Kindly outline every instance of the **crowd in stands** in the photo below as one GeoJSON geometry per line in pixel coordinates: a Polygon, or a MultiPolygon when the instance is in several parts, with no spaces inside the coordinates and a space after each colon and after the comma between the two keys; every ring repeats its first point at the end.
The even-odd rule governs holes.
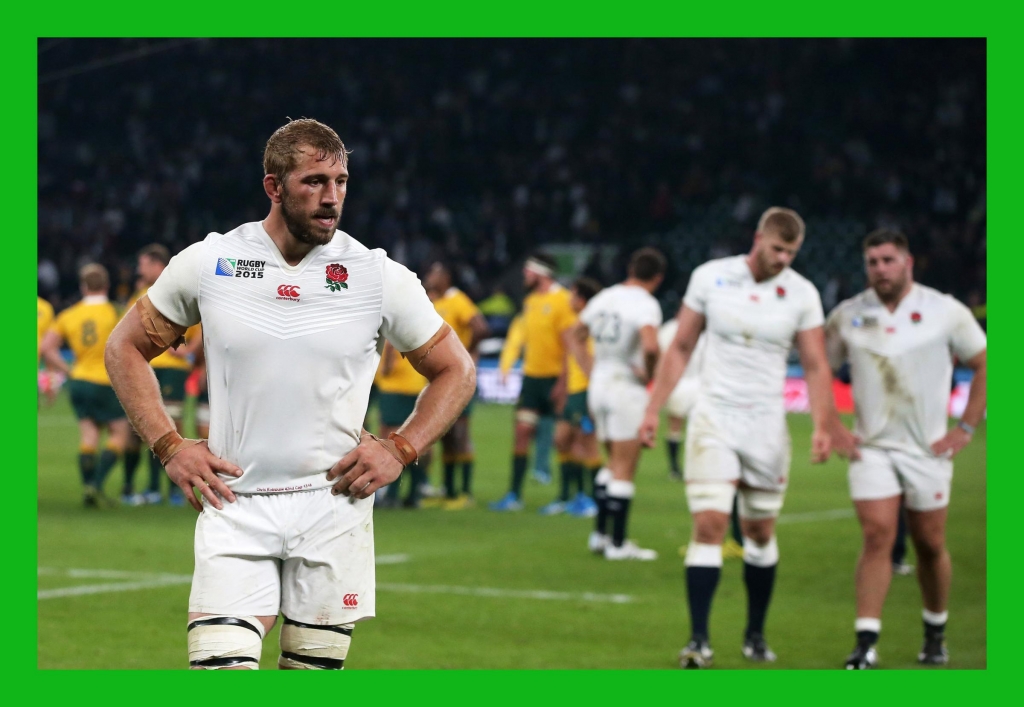
{"type": "Polygon", "coordinates": [[[135,253],[146,244],[160,241],[176,251],[208,234],[266,216],[261,153],[267,137],[289,117],[314,117],[335,127],[350,150],[351,181],[341,228],[417,270],[439,258],[452,263],[461,286],[479,301],[498,284],[516,298],[522,255],[547,243],[576,243],[595,247],[586,271],[608,281],[620,278],[620,262],[602,245],[618,245],[623,256],[642,243],[659,244],[670,256],[672,271],[662,294],[667,310],[680,295],[692,268],[710,257],[744,251],[759,213],[770,203],[796,207],[808,220],[808,242],[795,267],[816,281],[827,306],[863,287],[859,240],[877,225],[897,225],[911,238],[919,280],[981,307],[985,300],[986,201],[985,40],[621,39],[225,39],[209,40],[39,40],[39,290],[59,305],[75,298],[77,266],[92,260],[108,265],[119,298],[132,290],[135,253]]]}

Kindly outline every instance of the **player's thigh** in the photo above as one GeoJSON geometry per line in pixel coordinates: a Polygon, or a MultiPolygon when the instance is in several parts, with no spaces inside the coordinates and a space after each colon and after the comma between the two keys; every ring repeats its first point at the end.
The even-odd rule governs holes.
{"type": "MultiPolygon", "coordinates": [[[[713,411],[698,407],[693,412],[690,418],[684,453],[684,474],[688,486],[699,484],[728,484],[734,486],[739,481],[741,466],[739,456],[727,434],[724,424],[713,411]]],[[[731,497],[730,506],[725,512],[731,512],[731,497]]]]}
{"type": "Polygon", "coordinates": [[[274,508],[276,494],[236,494],[236,503],[226,504],[219,510],[204,502],[204,509],[197,520],[195,535],[195,566],[189,603],[189,612],[243,616],[263,616],[276,615],[280,607],[280,554],[284,539],[274,508]]]}
{"type": "Polygon", "coordinates": [[[288,548],[282,571],[282,613],[288,618],[305,624],[328,625],[348,624],[375,616],[375,573],[372,507],[368,505],[364,514],[354,514],[348,499],[343,496],[335,496],[325,489],[294,494],[296,501],[304,504],[297,515],[295,534],[299,539],[295,546],[288,548]]]}
{"type": "Polygon", "coordinates": [[[946,542],[946,530],[948,511],[948,505],[943,507],[926,511],[907,510],[907,527],[920,557],[926,553],[934,555],[942,551],[946,542]]]}
{"type": "Polygon", "coordinates": [[[854,500],[855,510],[867,548],[888,552],[895,540],[902,499],[900,494],[883,498],[854,500]]]}
{"type": "Polygon", "coordinates": [[[767,533],[765,537],[769,538],[774,530],[775,520],[779,515],[783,506],[785,497],[785,487],[779,488],[766,489],[752,487],[741,483],[738,489],[738,512],[741,522],[741,527],[745,526],[744,535],[756,539],[767,533]]]}
{"type": "Polygon", "coordinates": [[[890,458],[900,479],[904,495],[904,504],[908,510],[923,512],[939,510],[947,507],[949,502],[953,470],[952,460],[937,457],[912,455],[900,452],[890,452],[890,458]]]}
{"type": "Polygon", "coordinates": [[[741,461],[741,484],[783,494],[787,486],[791,460],[791,443],[785,413],[772,411],[763,413],[741,413],[731,416],[729,427],[741,461]]]}
{"type": "Polygon", "coordinates": [[[868,447],[860,447],[860,459],[851,461],[849,465],[848,478],[851,499],[855,502],[888,499],[901,496],[904,490],[889,451],[868,447]]]}

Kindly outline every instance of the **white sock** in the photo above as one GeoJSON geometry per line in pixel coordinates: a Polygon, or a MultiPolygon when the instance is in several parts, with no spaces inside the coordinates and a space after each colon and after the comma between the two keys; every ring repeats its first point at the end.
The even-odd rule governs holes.
{"type": "Polygon", "coordinates": [[[876,633],[880,633],[881,627],[881,621],[879,618],[859,617],[855,620],[855,632],[868,631],[876,633]]]}
{"type": "Polygon", "coordinates": [[[926,609],[924,609],[922,613],[924,622],[934,626],[942,626],[948,621],[948,611],[944,611],[939,613],[931,612],[926,609]]]}

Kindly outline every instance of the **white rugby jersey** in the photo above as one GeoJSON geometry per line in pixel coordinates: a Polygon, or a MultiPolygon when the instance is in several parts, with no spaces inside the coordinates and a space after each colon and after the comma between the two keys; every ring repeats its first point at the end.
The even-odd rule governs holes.
{"type": "Polygon", "coordinates": [[[214,233],[175,256],[148,293],[153,305],[170,320],[185,327],[202,321],[211,413],[209,446],[213,453],[239,466],[245,473],[238,479],[224,479],[238,493],[271,493],[328,487],[326,472],[358,443],[371,386],[385,338],[402,353],[422,346],[443,324],[415,274],[387,257],[383,249],[370,250],[339,229],[329,244],[315,247],[298,265],[289,267],[260,222],[252,222],[223,235],[214,233]]]}
{"type": "MultiPolygon", "coordinates": [[[[698,377],[702,367],[707,338],[702,332],[698,339],[685,370],[677,385],[677,389],[685,381],[698,377]]],[[[678,318],[673,317],[659,328],[658,339],[659,345],[662,355],[668,349],[674,339],[678,329],[678,318]]]]}
{"type": "Polygon", "coordinates": [[[661,308],[656,299],[642,287],[620,283],[602,290],[590,300],[579,315],[580,321],[587,325],[594,343],[594,361],[591,377],[591,383],[601,384],[615,378],[624,378],[631,381],[635,380],[634,367],[643,367],[643,357],[639,332],[645,326],[659,327],[662,322],[661,308]]]}
{"type": "Polygon", "coordinates": [[[827,338],[830,363],[836,370],[848,359],[856,414],[856,431],[865,445],[902,451],[913,454],[932,456],[930,445],[945,435],[953,369],[952,356],[965,362],[987,348],[986,335],[967,307],[952,297],[915,283],[893,313],[883,305],[872,288],[839,304],[828,317],[827,338]]]}
{"type": "Polygon", "coordinates": [[[784,390],[788,352],[793,347],[795,333],[823,326],[824,318],[820,297],[814,285],[790,268],[767,280],[756,283],[743,254],[709,261],[693,271],[684,299],[684,305],[705,317],[706,350],[700,375],[701,387],[698,401],[732,407],[784,410],[784,390]]]}

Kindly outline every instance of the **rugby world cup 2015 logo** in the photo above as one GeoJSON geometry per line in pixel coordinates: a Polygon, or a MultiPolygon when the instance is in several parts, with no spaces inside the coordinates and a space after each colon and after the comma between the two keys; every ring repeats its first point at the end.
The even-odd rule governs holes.
{"type": "Polygon", "coordinates": [[[326,276],[326,284],[325,288],[333,292],[336,292],[343,288],[348,290],[347,278],[348,280],[348,273],[346,267],[340,264],[333,263],[326,266],[325,274],[326,276]]]}
{"type": "Polygon", "coordinates": [[[218,258],[215,274],[221,276],[234,277],[237,259],[226,258],[218,258]]]}

